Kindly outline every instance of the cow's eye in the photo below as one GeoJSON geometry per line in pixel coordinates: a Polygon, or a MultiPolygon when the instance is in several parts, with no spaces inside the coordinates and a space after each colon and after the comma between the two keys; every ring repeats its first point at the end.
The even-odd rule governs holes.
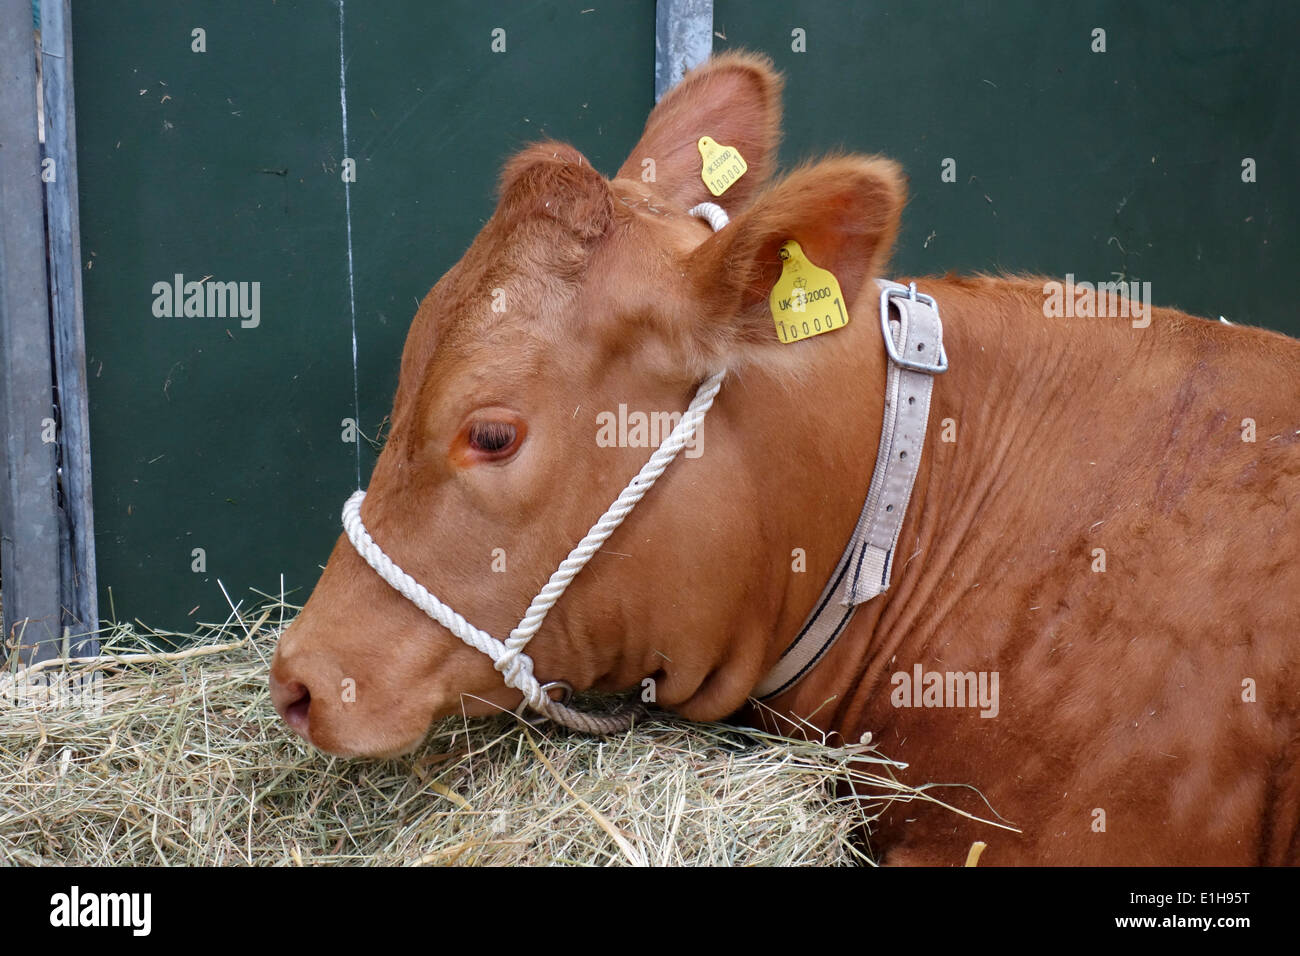
{"type": "Polygon", "coordinates": [[[507,422],[495,421],[477,421],[469,426],[468,439],[469,447],[478,453],[495,457],[503,457],[514,449],[518,440],[519,432],[515,425],[507,422]]]}

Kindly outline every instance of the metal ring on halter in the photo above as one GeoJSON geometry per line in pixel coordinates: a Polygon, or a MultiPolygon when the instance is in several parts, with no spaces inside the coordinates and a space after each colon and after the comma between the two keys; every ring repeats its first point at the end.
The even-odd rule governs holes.
{"type": "MultiPolygon", "coordinates": [[[[549,697],[551,689],[561,689],[562,695],[557,702],[568,705],[574,693],[572,685],[561,679],[543,684],[540,688],[543,694],[549,697]]],[[[516,716],[523,717],[527,704],[527,700],[523,700],[514,712],[516,716]]]]}
{"type": "Polygon", "coordinates": [[[562,695],[558,702],[564,704],[568,704],[572,697],[574,692],[572,685],[565,681],[561,680],[557,680],[541,685],[541,691],[548,696],[552,688],[558,688],[562,691],[562,695]]]}

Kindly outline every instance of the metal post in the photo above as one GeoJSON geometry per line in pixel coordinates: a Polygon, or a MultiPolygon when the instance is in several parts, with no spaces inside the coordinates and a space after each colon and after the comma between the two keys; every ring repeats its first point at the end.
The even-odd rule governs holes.
{"type": "Polygon", "coordinates": [[[665,93],[681,80],[686,71],[708,59],[712,49],[713,21],[713,0],[657,0],[656,13],[655,101],[659,101],[665,93]]]}
{"type": "Polygon", "coordinates": [[[17,647],[21,661],[45,659],[57,655],[61,636],[59,518],[57,502],[50,317],[46,273],[46,239],[42,204],[41,159],[37,130],[34,35],[30,0],[0,0],[0,416],[5,428],[0,475],[0,576],[3,582],[4,641],[17,647]]]}
{"type": "Polygon", "coordinates": [[[49,234],[50,290],[59,421],[60,482],[66,527],[63,536],[63,608],[72,638],[70,652],[74,657],[98,654],[98,643],[93,635],[98,626],[97,582],[94,549],[88,409],[81,272],[70,0],[41,0],[40,6],[45,128],[44,154],[54,177],[45,183],[46,218],[49,234]]]}

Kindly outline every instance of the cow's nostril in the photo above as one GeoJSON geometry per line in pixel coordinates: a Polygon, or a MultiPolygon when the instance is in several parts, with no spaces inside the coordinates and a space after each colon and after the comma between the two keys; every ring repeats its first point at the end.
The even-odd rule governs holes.
{"type": "Polygon", "coordinates": [[[308,736],[311,696],[308,690],[304,685],[295,683],[286,689],[285,697],[289,702],[283,707],[282,714],[284,719],[289,726],[304,737],[308,736]]]}
{"type": "Polygon", "coordinates": [[[299,697],[286,708],[286,719],[290,725],[303,732],[307,729],[310,704],[311,699],[310,694],[304,686],[299,697]]]}

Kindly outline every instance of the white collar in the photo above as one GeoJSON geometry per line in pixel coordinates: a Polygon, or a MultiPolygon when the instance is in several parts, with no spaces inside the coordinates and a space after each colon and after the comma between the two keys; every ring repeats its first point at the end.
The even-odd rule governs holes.
{"type": "Polygon", "coordinates": [[[850,540],[814,607],[775,666],[753,691],[751,696],[765,701],[789,690],[818,663],[847,627],[858,605],[889,589],[897,543],[921,459],[927,429],[933,377],[947,370],[947,358],[942,343],[942,325],[934,298],[917,292],[915,282],[906,287],[880,278],[880,325],[888,357],[883,423],[878,453],[864,506],[850,540]]]}

